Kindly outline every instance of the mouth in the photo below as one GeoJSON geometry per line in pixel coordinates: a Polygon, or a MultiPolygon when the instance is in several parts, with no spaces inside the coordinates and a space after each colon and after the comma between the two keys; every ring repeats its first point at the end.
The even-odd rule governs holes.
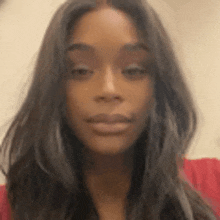
{"type": "Polygon", "coordinates": [[[119,135],[127,131],[131,125],[134,120],[134,115],[133,117],[129,117],[125,115],[119,114],[114,114],[112,115],[106,114],[102,113],[104,114],[99,114],[94,116],[90,116],[86,121],[90,125],[94,132],[100,135],[119,135]]]}
{"type": "Polygon", "coordinates": [[[87,122],[96,123],[111,123],[109,124],[116,123],[128,123],[133,121],[134,119],[121,114],[115,114],[111,115],[107,114],[97,114],[99,115],[91,116],[86,120],[87,122]]]}
{"type": "Polygon", "coordinates": [[[90,123],[91,126],[93,130],[97,133],[101,135],[120,134],[123,133],[130,127],[131,123],[123,122],[116,122],[110,123],[102,122],[98,122],[96,123],[90,123]]]}

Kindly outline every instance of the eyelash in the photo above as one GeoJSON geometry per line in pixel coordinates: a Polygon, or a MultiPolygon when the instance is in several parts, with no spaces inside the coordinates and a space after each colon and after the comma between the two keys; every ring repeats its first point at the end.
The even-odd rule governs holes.
{"type": "MultiPolygon", "coordinates": [[[[141,74],[139,75],[143,75],[148,71],[146,69],[138,67],[135,67],[131,68],[127,68],[121,72],[123,73],[124,75],[126,71],[129,72],[138,71],[140,73],[136,74],[132,74],[132,76],[135,76],[141,74]]],[[[127,74],[131,75],[129,73],[127,74]]]]}
{"type": "MultiPolygon", "coordinates": [[[[93,71],[90,71],[89,70],[81,68],[77,68],[75,69],[74,69],[70,72],[73,74],[75,74],[74,71],[78,71],[78,72],[82,70],[84,71],[88,71],[91,73],[93,73],[93,71]]],[[[79,75],[81,75],[80,73],[79,75]]]]}
{"type": "MultiPolygon", "coordinates": [[[[143,68],[137,67],[139,66],[135,66],[132,68],[124,68],[126,69],[121,72],[124,74],[130,75],[132,77],[139,76],[139,75],[143,76],[146,72],[147,74],[147,70],[143,68]],[[139,71],[139,73],[131,74],[131,75],[128,73],[126,73],[126,71],[129,72],[133,72],[134,70],[137,71],[139,71]]],[[[86,68],[81,67],[77,68],[76,68],[71,71],[71,72],[74,76],[78,70],[78,73],[83,70],[84,72],[84,74],[86,70],[87,72],[86,74],[80,75],[82,74],[77,74],[79,75],[83,77],[83,76],[87,75],[88,71],[91,75],[93,72],[94,71],[90,71],[86,68]]]]}

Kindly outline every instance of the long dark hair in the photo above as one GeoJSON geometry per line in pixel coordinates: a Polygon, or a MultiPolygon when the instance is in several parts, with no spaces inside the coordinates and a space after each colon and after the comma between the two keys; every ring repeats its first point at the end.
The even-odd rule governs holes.
{"type": "MultiPolygon", "coordinates": [[[[67,70],[67,41],[68,37],[74,29],[74,24],[85,13],[95,9],[97,0],[72,0],[64,3],[55,14],[46,33],[37,61],[31,86],[24,102],[6,134],[1,147],[2,154],[8,167],[1,166],[6,176],[6,184],[9,200],[15,220],[82,219],[98,219],[98,214],[83,180],[82,166],[84,162],[82,151],[83,146],[68,126],[65,117],[65,74],[67,70]]],[[[124,12],[131,17],[137,28],[139,35],[148,45],[155,59],[152,65],[153,76],[155,84],[155,103],[147,124],[147,129],[143,131],[135,144],[134,165],[130,190],[127,196],[128,202],[126,209],[127,219],[132,220],[176,219],[180,220],[190,219],[207,220],[216,219],[210,206],[200,196],[179,174],[179,164],[184,163],[181,155],[185,155],[196,129],[196,114],[192,98],[184,80],[181,69],[173,51],[172,43],[156,13],[145,0],[111,0],[111,6],[124,12]]]]}

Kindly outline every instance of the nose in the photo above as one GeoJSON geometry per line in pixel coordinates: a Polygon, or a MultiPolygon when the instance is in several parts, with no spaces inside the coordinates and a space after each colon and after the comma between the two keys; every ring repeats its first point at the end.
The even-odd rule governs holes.
{"type": "Polygon", "coordinates": [[[107,101],[105,102],[118,101],[122,99],[122,98],[119,91],[118,84],[118,79],[116,71],[111,66],[107,66],[103,72],[102,76],[101,83],[99,91],[98,100],[107,101]]]}

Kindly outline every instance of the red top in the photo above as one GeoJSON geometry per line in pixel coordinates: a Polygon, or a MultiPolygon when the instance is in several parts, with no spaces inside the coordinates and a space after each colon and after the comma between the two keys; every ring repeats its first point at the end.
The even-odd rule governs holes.
{"type": "MultiPolygon", "coordinates": [[[[213,209],[217,214],[220,218],[220,160],[215,159],[203,158],[204,159],[190,160],[185,159],[184,162],[184,174],[183,174],[192,187],[201,192],[202,197],[208,201],[211,205],[213,209]]],[[[4,185],[0,186],[0,219],[3,220],[11,220],[10,206],[8,202],[7,195],[7,193],[4,185]]]]}

